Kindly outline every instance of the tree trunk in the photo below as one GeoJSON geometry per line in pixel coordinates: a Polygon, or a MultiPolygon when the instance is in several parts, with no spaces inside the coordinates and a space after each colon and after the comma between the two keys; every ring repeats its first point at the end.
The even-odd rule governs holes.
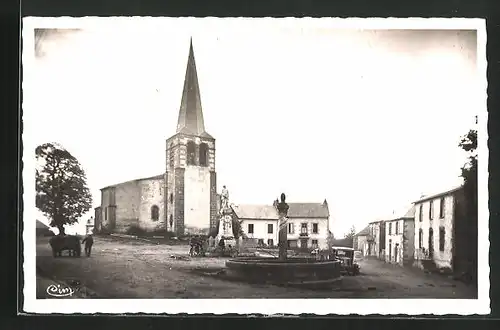
{"type": "Polygon", "coordinates": [[[59,231],[59,235],[64,236],[65,234],[65,230],[64,225],[57,225],[57,227],[59,231]]]}

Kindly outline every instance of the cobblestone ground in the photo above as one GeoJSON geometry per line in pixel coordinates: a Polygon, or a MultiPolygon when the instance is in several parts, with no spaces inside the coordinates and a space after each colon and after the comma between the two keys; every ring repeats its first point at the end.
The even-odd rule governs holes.
{"type": "Polygon", "coordinates": [[[227,259],[217,258],[187,258],[189,246],[179,245],[156,245],[141,241],[127,240],[108,237],[96,237],[91,257],[72,258],[68,257],[53,258],[48,243],[48,239],[40,239],[37,243],[37,299],[47,298],[46,287],[52,283],[77,283],[79,296],[101,298],[390,298],[476,298],[477,294],[475,290],[461,283],[439,275],[425,274],[418,270],[401,268],[375,260],[360,260],[362,274],[358,276],[345,276],[334,288],[326,290],[312,290],[264,285],[259,285],[223,280],[213,275],[223,268],[227,259]]]}

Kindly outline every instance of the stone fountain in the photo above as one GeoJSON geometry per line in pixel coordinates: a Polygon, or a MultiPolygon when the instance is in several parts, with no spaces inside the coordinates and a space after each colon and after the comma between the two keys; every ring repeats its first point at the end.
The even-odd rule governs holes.
{"type": "Polygon", "coordinates": [[[226,274],[231,277],[251,282],[271,283],[279,285],[300,286],[328,286],[336,282],[341,278],[340,271],[340,262],[335,260],[317,260],[314,258],[303,258],[287,257],[287,215],[289,207],[285,200],[285,194],[281,194],[281,201],[276,205],[279,213],[279,258],[246,257],[230,259],[226,263],[226,274]]]}

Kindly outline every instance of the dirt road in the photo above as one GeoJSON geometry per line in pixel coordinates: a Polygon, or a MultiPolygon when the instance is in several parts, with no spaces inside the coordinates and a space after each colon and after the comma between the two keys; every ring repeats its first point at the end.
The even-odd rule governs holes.
{"type": "Polygon", "coordinates": [[[108,237],[96,237],[92,256],[77,258],[67,257],[53,258],[46,238],[37,241],[37,270],[39,275],[37,293],[39,299],[46,298],[45,289],[50,281],[78,283],[79,288],[87,292],[86,296],[98,298],[388,298],[474,298],[475,291],[460,283],[449,280],[438,275],[427,275],[415,270],[408,270],[373,260],[361,261],[362,275],[344,277],[334,289],[322,291],[280,287],[269,285],[258,285],[222,280],[213,275],[219,270],[224,268],[226,259],[218,258],[187,258],[188,246],[155,245],[140,241],[124,240],[108,237]],[[180,259],[170,257],[177,255],[180,259]]]}

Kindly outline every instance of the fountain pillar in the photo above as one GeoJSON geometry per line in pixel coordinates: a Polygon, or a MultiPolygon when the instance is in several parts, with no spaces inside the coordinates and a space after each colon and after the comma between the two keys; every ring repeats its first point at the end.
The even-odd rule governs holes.
{"type": "Polygon", "coordinates": [[[281,195],[281,201],[277,205],[279,216],[279,244],[278,242],[279,250],[279,260],[286,260],[287,258],[287,216],[289,205],[285,202],[286,197],[283,192],[281,195]]]}

